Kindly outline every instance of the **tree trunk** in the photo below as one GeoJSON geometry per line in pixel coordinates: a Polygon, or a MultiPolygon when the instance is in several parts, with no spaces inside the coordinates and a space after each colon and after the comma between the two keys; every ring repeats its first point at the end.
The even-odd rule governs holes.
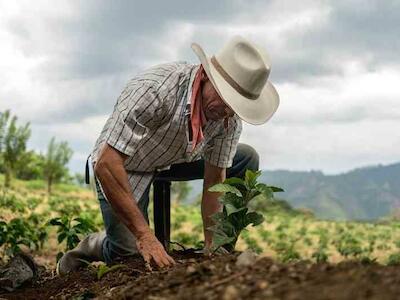
{"type": "Polygon", "coordinates": [[[10,168],[6,167],[5,170],[5,187],[8,188],[11,186],[12,174],[12,172],[10,168]]]}
{"type": "Polygon", "coordinates": [[[52,182],[53,180],[51,176],[49,178],[48,176],[47,185],[48,195],[52,194],[51,193],[52,182]]]}

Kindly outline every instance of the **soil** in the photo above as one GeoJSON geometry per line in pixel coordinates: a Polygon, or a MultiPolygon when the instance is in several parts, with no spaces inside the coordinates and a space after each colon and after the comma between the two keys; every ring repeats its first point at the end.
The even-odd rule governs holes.
{"type": "Polygon", "coordinates": [[[177,262],[176,266],[170,269],[147,271],[141,257],[133,257],[122,262],[126,267],[109,273],[97,281],[95,272],[86,269],[61,277],[55,276],[54,272],[39,268],[39,275],[35,281],[26,284],[17,291],[12,293],[0,293],[0,299],[147,299],[221,299],[225,300],[238,299],[286,299],[290,300],[319,299],[349,299],[354,300],[363,299],[375,299],[379,300],[394,299],[400,299],[400,266],[384,266],[376,264],[364,265],[358,262],[349,261],[334,265],[324,263],[318,264],[305,261],[294,263],[282,264],[265,257],[246,267],[236,265],[238,254],[232,254],[207,258],[192,251],[176,252],[172,254],[177,262]]]}

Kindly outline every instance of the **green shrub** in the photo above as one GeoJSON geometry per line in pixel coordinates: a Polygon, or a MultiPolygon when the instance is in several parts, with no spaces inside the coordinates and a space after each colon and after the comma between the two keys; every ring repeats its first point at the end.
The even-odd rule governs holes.
{"type": "Polygon", "coordinates": [[[0,247],[3,247],[5,256],[12,256],[21,251],[20,245],[24,245],[30,249],[35,250],[41,249],[45,240],[47,239],[47,227],[43,223],[39,215],[35,214],[31,214],[28,218],[14,218],[8,222],[0,221],[0,247]]]}
{"type": "Polygon", "coordinates": [[[396,252],[398,253],[392,253],[389,257],[387,261],[387,265],[400,265],[400,252],[396,252]]]}

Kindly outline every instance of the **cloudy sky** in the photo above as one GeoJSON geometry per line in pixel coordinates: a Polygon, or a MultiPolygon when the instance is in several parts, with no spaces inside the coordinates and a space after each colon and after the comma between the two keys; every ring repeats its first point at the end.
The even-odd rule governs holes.
{"type": "Polygon", "coordinates": [[[263,169],[321,170],[327,173],[337,173],[361,166],[392,163],[400,160],[400,1],[371,0],[349,1],[238,1],[153,1],[93,0],[77,1],[17,1],[0,0],[0,112],[9,109],[23,122],[30,122],[33,131],[29,147],[44,152],[51,136],[69,142],[75,152],[70,167],[77,172],[82,172],[85,158],[90,151],[121,90],[132,75],[138,71],[159,63],[180,60],[198,63],[190,48],[190,43],[194,41],[202,45],[209,54],[215,53],[231,36],[239,34],[266,48],[272,60],[271,79],[281,96],[281,105],[272,120],[261,126],[244,125],[241,141],[253,145],[261,155],[261,165],[263,169]]]}

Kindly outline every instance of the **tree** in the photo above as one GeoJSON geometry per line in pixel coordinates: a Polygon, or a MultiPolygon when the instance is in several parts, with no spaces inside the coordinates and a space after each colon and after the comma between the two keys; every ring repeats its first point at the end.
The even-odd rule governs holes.
{"type": "Polygon", "coordinates": [[[38,154],[31,150],[32,151],[27,151],[22,154],[18,160],[16,170],[15,177],[24,180],[28,180],[43,179],[43,167],[45,159],[42,154],[38,154]]]}
{"type": "Polygon", "coordinates": [[[176,182],[173,182],[171,187],[171,191],[174,196],[175,200],[179,202],[184,202],[189,194],[191,190],[191,187],[187,181],[180,181],[176,182]]]}
{"type": "Polygon", "coordinates": [[[51,188],[53,183],[58,182],[64,177],[68,175],[68,169],[66,166],[72,156],[73,152],[71,148],[69,147],[67,142],[56,143],[54,136],[50,141],[48,146],[48,150],[46,154],[43,169],[44,177],[47,182],[48,191],[49,195],[51,192],[51,188]]]}
{"type": "Polygon", "coordinates": [[[31,124],[27,123],[23,126],[17,126],[17,116],[11,116],[9,109],[3,113],[0,113],[0,154],[5,174],[5,186],[9,187],[17,166],[18,165],[18,161],[26,151],[26,145],[29,138],[31,134],[30,125],[31,124]]]}

